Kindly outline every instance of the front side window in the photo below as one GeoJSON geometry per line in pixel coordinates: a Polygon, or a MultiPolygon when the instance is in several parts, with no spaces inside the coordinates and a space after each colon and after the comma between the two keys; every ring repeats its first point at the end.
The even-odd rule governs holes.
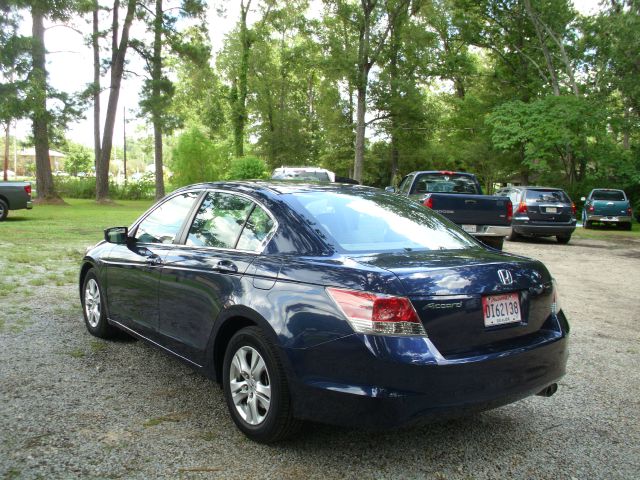
{"type": "Polygon", "coordinates": [[[288,195],[288,201],[291,206],[318,227],[318,231],[329,239],[333,239],[333,244],[346,251],[353,252],[405,251],[420,250],[458,250],[477,246],[474,240],[450,223],[419,204],[410,200],[406,197],[373,191],[353,191],[349,193],[331,192],[304,192],[288,195]]]}
{"type": "Polygon", "coordinates": [[[248,216],[255,204],[246,198],[231,194],[210,191],[204,199],[192,224],[187,239],[187,245],[223,248],[234,248],[248,216]]]}
{"type": "Polygon", "coordinates": [[[176,196],[161,204],[146,217],[139,225],[136,230],[135,237],[139,242],[146,243],[172,243],[180,230],[187,216],[198,196],[200,192],[187,192],[176,196]]]}

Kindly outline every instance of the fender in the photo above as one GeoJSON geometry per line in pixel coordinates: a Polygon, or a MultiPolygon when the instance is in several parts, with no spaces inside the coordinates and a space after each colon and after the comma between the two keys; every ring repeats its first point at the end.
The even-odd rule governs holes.
{"type": "MultiPolygon", "coordinates": [[[[264,317],[254,310],[245,306],[239,305],[233,305],[220,312],[214,326],[206,348],[206,362],[203,369],[207,376],[219,382],[223,381],[221,377],[224,347],[229,338],[224,338],[227,336],[225,332],[230,323],[239,323],[238,327],[241,328],[252,324],[260,327],[267,337],[280,349],[280,343],[277,335],[270,323],[264,317]]],[[[291,374],[292,370],[286,355],[282,354],[280,357],[287,372],[291,374]]]]}

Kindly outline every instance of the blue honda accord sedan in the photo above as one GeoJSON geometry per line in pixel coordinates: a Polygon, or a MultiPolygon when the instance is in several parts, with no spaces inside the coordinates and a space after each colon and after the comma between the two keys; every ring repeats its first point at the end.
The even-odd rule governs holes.
{"type": "Polygon", "coordinates": [[[309,185],[285,183],[231,182],[198,184],[179,189],[158,202],[129,227],[107,228],[104,239],[86,253],[80,272],[80,294],[86,326],[91,334],[107,339],[123,331],[167,351],[221,384],[231,417],[241,431],[256,442],[273,442],[292,435],[301,421],[308,420],[347,426],[374,428],[393,427],[442,416],[497,407],[534,394],[551,396],[565,372],[569,326],[561,309],[554,280],[541,262],[487,248],[443,217],[406,198],[367,187],[348,185],[309,185]]]}

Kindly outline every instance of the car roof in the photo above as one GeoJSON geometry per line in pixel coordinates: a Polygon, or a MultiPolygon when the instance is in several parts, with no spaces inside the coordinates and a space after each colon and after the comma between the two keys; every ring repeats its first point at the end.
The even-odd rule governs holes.
{"type": "Polygon", "coordinates": [[[444,170],[431,170],[427,171],[417,171],[411,172],[406,175],[419,174],[438,174],[457,175],[461,175],[475,177],[475,175],[471,173],[467,172],[463,172],[444,170]]]}
{"type": "Polygon", "coordinates": [[[309,192],[338,192],[345,193],[356,190],[360,191],[365,190],[369,190],[374,191],[379,189],[365,186],[330,182],[318,183],[301,182],[293,180],[287,181],[274,181],[249,180],[245,181],[231,181],[209,182],[190,185],[183,187],[175,191],[189,190],[197,188],[208,189],[219,189],[260,192],[266,193],[268,192],[276,195],[309,192]]]}

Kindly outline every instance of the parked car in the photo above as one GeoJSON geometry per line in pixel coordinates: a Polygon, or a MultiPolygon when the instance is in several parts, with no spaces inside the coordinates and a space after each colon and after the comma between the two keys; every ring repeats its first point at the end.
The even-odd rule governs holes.
{"type": "Polygon", "coordinates": [[[335,173],[326,169],[317,167],[281,167],[274,170],[271,178],[274,180],[289,180],[308,181],[331,182],[336,182],[336,177],[335,173]]]}
{"type": "Polygon", "coordinates": [[[484,243],[499,250],[503,247],[504,238],[511,234],[512,205],[509,199],[482,194],[482,188],[474,175],[469,173],[446,171],[418,171],[409,174],[403,178],[397,190],[390,186],[385,190],[406,196],[441,214],[484,243]]]}
{"type": "Polygon", "coordinates": [[[507,187],[497,191],[495,195],[508,196],[515,207],[512,224],[512,232],[508,239],[514,241],[523,236],[538,237],[555,236],[559,243],[565,244],[569,242],[576,227],[576,207],[564,190],[558,188],[527,186],[519,186],[517,187],[507,187]]]}
{"type": "Polygon", "coordinates": [[[569,325],[561,308],[554,280],[541,262],[488,249],[441,216],[408,199],[365,186],[248,182],[199,184],[179,189],[154,205],[129,227],[108,228],[104,240],[88,251],[83,260],[79,279],[81,300],[86,326],[92,335],[111,338],[120,329],[163,349],[222,384],[230,415],[238,428],[254,441],[272,442],[292,435],[302,419],[347,426],[392,427],[431,417],[496,407],[535,394],[552,395],[565,371],[569,325]]]}
{"type": "Polygon", "coordinates": [[[31,189],[31,184],[27,182],[0,182],[0,222],[7,218],[9,210],[30,209],[32,208],[31,189]]]}
{"type": "Polygon", "coordinates": [[[583,227],[587,229],[592,227],[593,223],[597,222],[605,224],[616,224],[617,226],[630,231],[632,227],[632,209],[628,198],[623,190],[613,189],[593,189],[587,197],[582,197],[581,200],[585,202],[582,214],[583,227]]]}

